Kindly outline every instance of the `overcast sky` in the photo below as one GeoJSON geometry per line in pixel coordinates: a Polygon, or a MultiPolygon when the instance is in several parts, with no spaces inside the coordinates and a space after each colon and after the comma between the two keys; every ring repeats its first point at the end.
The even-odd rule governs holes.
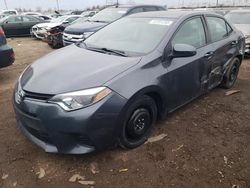
{"type": "MultiPolygon", "coordinates": [[[[191,5],[206,5],[210,4],[214,5],[216,2],[216,0],[119,0],[119,2],[123,4],[132,1],[130,2],[135,2],[139,4],[156,4],[172,6],[191,5]]],[[[43,9],[53,8],[52,9],[56,8],[56,0],[6,0],[9,9],[12,8],[16,8],[37,9],[35,8],[40,7],[43,9]]],[[[116,0],[58,0],[60,5],[60,9],[67,9],[65,10],[74,9],[84,9],[88,7],[90,7],[94,5],[105,5],[106,1],[111,2],[116,2],[116,0]]],[[[219,0],[219,2],[228,2],[229,4],[233,4],[233,2],[243,4],[247,3],[248,5],[250,2],[250,0],[219,0]]],[[[5,9],[5,5],[4,0],[0,0],[0,10],[5,9]]]]}

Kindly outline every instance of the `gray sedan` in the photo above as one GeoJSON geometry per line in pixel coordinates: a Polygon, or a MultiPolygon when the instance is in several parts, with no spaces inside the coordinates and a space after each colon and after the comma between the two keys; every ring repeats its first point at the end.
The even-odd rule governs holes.
{"type": "Polygon", "coordinates": [[[191,101],[216,87],[231,88],[235,84],[243,57],[244,45],[244,36],[236,30],[221,16],[213,13],[171,12],[164,11],[138,14],[125,17],[105,27],[89,37],[83,42],[60,49],[38,60],[26,69],[19,79],[14,91],[13,102],[18,124],[25,135],[33,142],[48,152],[79,154],[103,150],[118,144],[124,148],[130,149],[138,147],[146,142],[157,119],[162,118],[191,101]]]}

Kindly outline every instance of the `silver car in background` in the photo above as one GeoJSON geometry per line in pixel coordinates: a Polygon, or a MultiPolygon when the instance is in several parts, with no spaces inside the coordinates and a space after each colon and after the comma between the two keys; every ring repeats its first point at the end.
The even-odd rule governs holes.
{"type": "Polygon", "coordinates": [[[250,55],[250,9],[243,9],[239,10],[234,10],[230,12],[225,16],[227,20],[231,22],[234,26],[244,34],[246,42],[246,49],[245,51],[247,55],[250,55]]]}

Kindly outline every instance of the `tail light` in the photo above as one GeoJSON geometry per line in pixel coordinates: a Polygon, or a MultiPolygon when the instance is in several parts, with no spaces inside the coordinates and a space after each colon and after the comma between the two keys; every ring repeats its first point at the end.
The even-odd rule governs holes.
{"type": "Polygon", "coordinates": [[[4,36],[5,34],[3,29],[2,28],[1,26],[0,29],[0,36],[4,36]]]}

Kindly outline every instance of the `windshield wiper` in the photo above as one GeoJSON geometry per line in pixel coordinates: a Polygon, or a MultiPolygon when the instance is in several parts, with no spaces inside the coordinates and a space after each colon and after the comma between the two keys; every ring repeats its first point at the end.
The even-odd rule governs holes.
{"type": "Polygon", "coordinates": [[[108,23],[109,22],[98,20],[89,20],[92,22],[104,23],[108,23]]]}
{"type": "Polygon", "coordinates": [[[100,52],[108,53],[112,53],[120,56],[127,57],[128,57],[124,51],[116,50],[106,48],[102,48],[90,47],[86,46],[86,43],[85,45],[88,50],[90,50],[100,52]]]}

